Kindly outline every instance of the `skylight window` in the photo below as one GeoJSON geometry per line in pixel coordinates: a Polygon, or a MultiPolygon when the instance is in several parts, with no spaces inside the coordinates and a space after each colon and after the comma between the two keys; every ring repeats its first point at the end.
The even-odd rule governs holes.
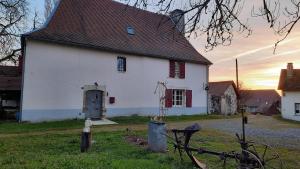
{"type": "Polygon", "coordinates": [[[133,27],[129,26],[127,28],[127,33],[130,35],[135,35],[135,31],[133,27]]]}

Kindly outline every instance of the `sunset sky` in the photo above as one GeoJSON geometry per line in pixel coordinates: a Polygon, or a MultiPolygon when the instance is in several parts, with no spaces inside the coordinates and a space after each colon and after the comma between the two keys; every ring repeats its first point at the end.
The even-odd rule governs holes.
{"type": "MultiPolygon", "coordinates": [[[[210,68],[210,81],[235,80],[235,60],[237,57],[239,61],[240,79],[243,83],[243,87],[251,89],[276,89],[278,84],[280,70],[285,68],[288,62],[294,62],[294,68],[300,68],[300,23],[298,23],[290,36],[278,46],[275,54],[273,54],[273,50],[274,44],[279,37],[274,35],[274,31],[266,26],[266,21],[261,18],[255,17],[251,17],[251,10],[253,6],[260,5],[261,0],[246,0],[241,16],[243,20],[248,22],[253,31],[252,36],[245,38],[245,34],[235,34],[232,44],[229,46],[219,46],[212,51],[206,52],[204,48],[205,40],[201,37],[188,39],[200,53],[210,60],[213,64],[210,68]]],[[[44,0],[31,0],[30,3],[31,9],[36,9],[43,15],[44,0]]],[[[286,6],[288,1],[281,1],[281,7],[286,6]]]]}

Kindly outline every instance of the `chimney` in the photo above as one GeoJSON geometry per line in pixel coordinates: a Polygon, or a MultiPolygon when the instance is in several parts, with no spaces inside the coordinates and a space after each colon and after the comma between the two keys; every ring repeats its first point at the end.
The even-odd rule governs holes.
{"type": "Polygon", "coordinates": [[[173,22],[176,26],[176,28],[177,28],[179,32],[184,33],[185,33],[185,26],[184,11],[183,11],[179,9],[175,9],[174,11],[170,12],[170,17],[173,22]]]}
{"type": "Polygon", "coordinates": [[[288,63],[287,66],[287,77],[292,77],[293,75],[293,63],[288,63]]]}

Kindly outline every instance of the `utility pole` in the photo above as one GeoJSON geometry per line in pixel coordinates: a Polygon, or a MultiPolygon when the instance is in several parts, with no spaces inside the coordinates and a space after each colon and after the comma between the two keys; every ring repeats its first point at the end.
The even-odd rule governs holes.
{"type": "Polygon", "coordinates": [[[237,109],[238,113],[242,112],[240,113],[242,114],[242,139],[244,143],[246,139],[245,138],[245,120],[244,111],[242,111],[241,110],[240,107],[240,94],[239,81],[238,66],[238,61],[236,58],[235,62],[236,60],[236,80],[238,93],[237,100],[237,109]]]}

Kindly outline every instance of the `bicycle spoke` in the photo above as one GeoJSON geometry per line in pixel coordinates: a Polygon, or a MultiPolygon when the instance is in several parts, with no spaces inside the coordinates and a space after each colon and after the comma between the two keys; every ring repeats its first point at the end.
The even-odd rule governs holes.
{"type": "Polygon", "coordinates": [[[269,146],[265,145],[264,153],[263,154],[262,158],[263,160],[265,156],[267,151],[268,147],[269,146]]]}
{"type": "Polygon", "coordinates": [[[266,162],[280,158],[277,156],[266,160],[263,160],[266,162]]]}

